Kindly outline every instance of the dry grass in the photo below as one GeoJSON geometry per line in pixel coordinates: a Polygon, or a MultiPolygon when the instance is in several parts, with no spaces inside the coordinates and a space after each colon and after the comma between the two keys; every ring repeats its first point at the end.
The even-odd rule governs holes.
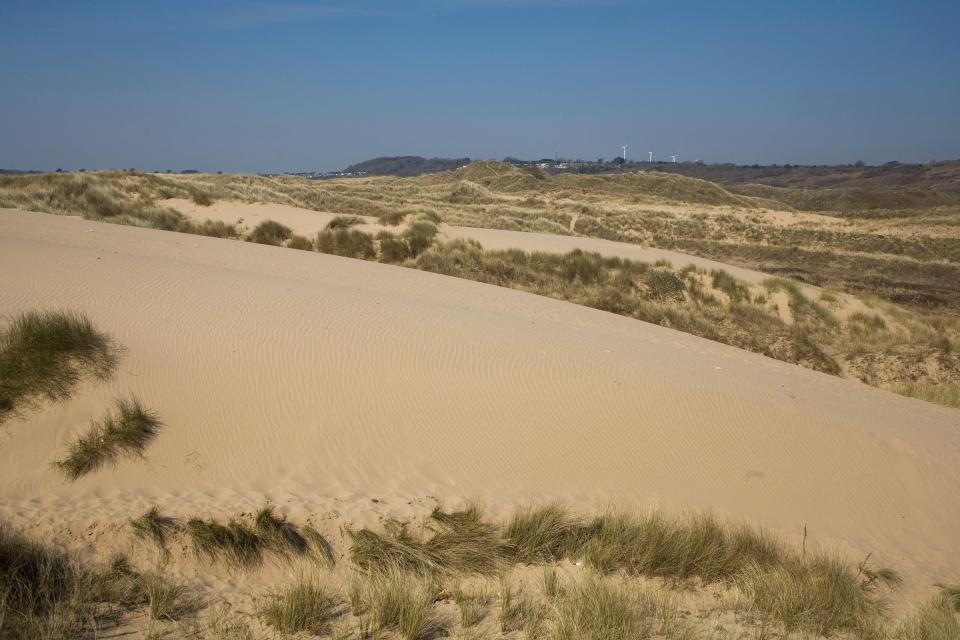
{"type": "Polygon", "coordinates": [[[264,220],[249,233],[249,240],[256,243],[277,246],[281,245],[284,241],[290,239],[293,235],[292,229],[278,222],[271,220],[264,220]]]}
{"type": "Polygon", "coordinates": [[[198,518],[192,518],[187,522],[186,531],[190,539],[194,554],[199,558],[204,558],[211,562],[223,557],[228,563],[241,568],[259,567],[263,559],[264,541],[244,523],[232,519],[227,526],[213,520],[205,520],[198,518]]]}
{"type": "Polygon", "coordinates": [[[262,539],[265,546],[275,553],[285,556],[291,553],[297,555],[305,555],[309,550],[309,545],[305,536],[299,532],[296,526],[275,514],[274,507],[267,503],[256,513],[254,522],[256,531],[262,539]]]}
{"type": "Polygon", "coordinates": [[[174,518],[162,515],[158,506],[154,505],[140,517],[131,521],[130,526],[135,536],[139,538],[152,541],[158,547],[164,550],[170,536],[181,529],[180,523],[174,518]]]}
{"type": "Polygon", "coordinates": [[[960,408],[960,383],[934,383],[909,382],[895,386],[891,389],[899,394],[909,397],[916,398],[950,407],[960,408]]]}
{"type": "Polygon", "coordinates": [[[119,355],[119,349],[109,336],[97,330],[85,315],[61,311],[23,313],[13,318],[12,322],[0,332],[0,423],[12,416],[34,407],[43,400],[54,402],[68,399],[81,381],[86,379],[105,380],[111,376],[119,355]]]}
{"type": "Polygon", "coordinates": [[[394,631],[406,640],[427,640],[446,632],[447,622],[441,618],[434,606],[440,595],[440,587],[429,575],[411,573],[403,567],[388,566],[376,571],[367,578],[363,594],[364,614],[373,629],[394,631]]]}
{"type": "Polygon", "coordinates": [[[69,444],[69,452],[66,457],[55,462],[55,466],[70,480],[75,480],[108,464],[116,464],[121,457],[142,457],[145,450],[163,425],[154,412],[144,407],[136,397],[128,400],[117,400],[115,413],[107,415],[99,421],[91,423],[89,431],[69,444]]]}
{"type": "Polygon", "coordinates": [[[335,589],[324,583],[309,579],[301,578],[293,584],[267,596],[265,602],[258,611],[259,617],[267,624],[280,633],[291,634],[304,632],[315,635],[326,635],[331,631],[332,625],[344,612],[344,602],[335,589]]]}

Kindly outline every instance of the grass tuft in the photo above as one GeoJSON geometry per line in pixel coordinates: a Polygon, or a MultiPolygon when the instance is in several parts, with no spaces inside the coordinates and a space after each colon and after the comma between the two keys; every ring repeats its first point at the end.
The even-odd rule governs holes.
{"type": "Polygon", "coordinates": [[[286,555],[291,552],[297,555],[304,555],[309,549],[308,541],[297,529],[295,525],[276,515],[272,505],[266,503],[257,513],[255,517],[255,525],[256,531],[262,539],[266,547],[275,553],[282,555],[286,555]]]}
{"type": "Polygon", "coordinates": [[[169,535],[179,530],[180,526],[176,519],[161,514],[158,506],[154,505],[150,509],[137,519],[131,520],[130,525],[135,536],[142,539],[150,540],[162,549],[166,549],[166,543],[169,535]]]}
{"type": "Polygon", "coordinates": [[[290,239],[294,232],[288,227],[278,222],[271,220],[264,220],[250,233],[249,240],[255,243],[278,246],[284,241],[290,239]]]}
{"type": "Polygon", "coordinates": [[[325,584],[305,579],[301,579],[290,586],[267,596],[266,602],[259,610],[259,617],[267,624],[282,634],[308,633],[316,635],[326,635],[330,633],[334,621],[344,613],[343,600],[332,588],[325,584]]]}
{"type": "Polygon", "coordinates": [[[365,591],[365,615],[375,629],[396,631],[404,640],[427,640],[446,632],[447,626],[433,606],[440,595],[440,588],[430,576],[410,573],[403,567],[391,566],[370,575],[365,591]]]}
{"type": "Polygon", "coordinates": [[[345,229],[364,223],[364,219],[358,216],[348,216],[340,215],[334,217],[326,226],[325,228],[330,230],[345,229]]]}
{"type": "Polygon", "coordinates": [[[199,558],[204,558],[211,562],[215,561],[222,556],[232,565],[244,568],[255,567],[261,565],[264,545],[260,537],[246,525],[233,519],[225,526],[215,521],[193,518],[187,522],[187,533],[190,538],[194,554],[199,558]]]}
{"type": "Polygon", "coordinates": [[[80,380],[88,379],[106,380],[111,376],[118,360],[119,350],[109,336],[95,329],[91,321],[82,314],[60,311],[29,312],[18,315],[0,334],[0,423],[24,410],[34,408],[42,400],[55,402],[69,399],[80,380]]]}
{"type": "Polygon", "coordinates": [[[336,565],[336,558],[331,543],[316,529],[310,525],[303,526],[303,535],[309,542],[324,561],[330,569],[336,565]]]}
{"type": "Polygon", "coordinates": [[[154,412],[144,408],[137,398],[126,400],[117,400],[116,405],[116,412],[105,417],[98,422],[93,422],[90,429],[86,434],[75,439],[69,446],[69,452],[66,457],[53,463],[69,480],[75,480],[108,464],[116,464],[120,457],[142,457],[146,448],[156,436],[162,424],[154,412]]]}

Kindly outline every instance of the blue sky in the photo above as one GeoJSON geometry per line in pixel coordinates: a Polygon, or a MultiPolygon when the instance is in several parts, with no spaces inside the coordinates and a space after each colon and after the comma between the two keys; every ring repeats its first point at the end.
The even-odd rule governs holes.
{"type": "Polygon", "coordinates": [[[563,156],[612,158],[626,142],[634,158],[677,152],[682,159],[746,163],[920,162],[960,157],[960,2],[659,0],[354,0],[224,1],[0,0],[0,168],[193,168],[231,171],[330,170],[374,156],[407,154],[482,158],[563,156]]]}

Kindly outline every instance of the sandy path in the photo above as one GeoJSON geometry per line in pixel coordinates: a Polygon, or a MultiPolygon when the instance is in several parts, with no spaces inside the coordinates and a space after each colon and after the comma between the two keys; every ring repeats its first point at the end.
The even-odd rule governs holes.
{"type": "Polygon", "coordinates": [[[399,509],[418,500],[480,498],[497,513],[525,500],[559,497],[585,508],[612,504],[710,508],[797,536],[806,524],[814,541],[874,557],[907,574],[907,594],[920,594],[935,580],[960,578],[960,412],[897,396],[653,325],[534,295],[414,270],[293,250],[46,215],[0,210],[0,314],[55,307],[83,310],[128,349],[114,381],[6,426],[0,441],[0,514],[34,525],[99,517],[122,521],[153,501],[178,514],[235,512],[270,497],[289,510],[334,508],[346,518],[362,522],[380,497],[399,509]],[[112,397],[133,392],[158,411],[168,425],[143,461],[123,462],[73,484],[64,483],[49,467],[67,437],[103,411],[112,397]]]}

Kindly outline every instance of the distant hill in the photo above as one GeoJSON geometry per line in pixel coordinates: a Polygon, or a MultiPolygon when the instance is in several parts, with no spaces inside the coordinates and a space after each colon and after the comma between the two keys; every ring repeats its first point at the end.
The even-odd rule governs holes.
{"type": "Polygon", "coordinates": [[[469,158],[450,159],[446,158],[426,158],[418,156],[398,156],[396,157],[379,157],[350,166],[345,171],[349,173],[364,173],[370,175],[389,175],[403,177],[409,177],[454,170],[471,162],[469,158]]]}

